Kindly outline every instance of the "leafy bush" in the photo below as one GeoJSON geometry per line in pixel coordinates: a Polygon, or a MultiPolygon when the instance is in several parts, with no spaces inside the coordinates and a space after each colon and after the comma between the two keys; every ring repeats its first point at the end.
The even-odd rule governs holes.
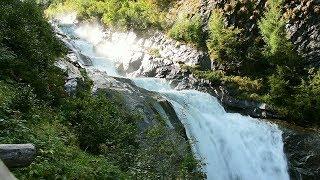
{"type": "Polygon", "coordinates": [[[102,21],[106,25],[110,27],[118,28],[128,30],[132,29],[137,31],[146,30],[153,27],[161,28],[164,22],[165,11],[172,2],[165,0],[158,1],[150,0],[139,0],[135,1],[127,0],[114,0],[104,1],[92,0],[88,1],[78,0],[75,1],[71,0],[63,0],[63,2],[59,1],[51,4],[51,6],[47,9],[46,13],[49,17],[53,17],[56,14],[68,12],[73,11],[77,11],[79,19],[92,19],[96,18],[102,21]]]}
{"type": "Polygon", "coordinates": [[[156,48],[150,48],[149,50],[148,48],[148,53],[152,56],[158,58],[160,58],[161,57],[160,50],[156,48]]]}
{"type": "Polygon", "coordinates": [[[291,98],[287,96],[291,96],[293,92],[292,86],[290,86],[290,81],[287,77],[289,72],[289,69],[287,68],[278,66],[277,68],[277,72],[273,75],[269,77],[270,91],[269,96],[270,94],[270,100],[274,105],[281,106],[288,103],[289,102],[284,102],[287,100],[291,98]]]}
{"type": "Polygon", "coordinates": [[[240,99],[262,100],[263,99],[264,101],[264,97],[262,95],[264,92],[263,86],[262,79],[256,79],[254,80],[248,77],[236,76],[230,76],[226,75],[223,71],[217,70],[206,71],[202,71],[195,69],[191,69],[192,73],[194,74],[196,78],[209,80],[212,84],[218,86],[223,85],[227,88],[228,88],[230,95],[240,99]]]}
{"type": "Polygon", "coordinates": [[[186,141],[183,137],[177,138],[174,130],[169,130],[165,127],[165,123],[161,123],[161,122],[165,121],[160,119],[160,123],[155,125],[149,128],[144,134],[142,141],[143,147],[143,151],[139,151],[138,156],[137,154],[135,169],[139,169],[135,173],[135,178],[140,179],[156,179],[160,178],[177,179],[204,179],[205,175],[201,171],[201,165],[198,160],[195,159],[191,152],[191,147],[187,146],[182,148],[181,145],[186,141]]]}
{"type": "Polygon", "coordinates": [[[264,52],[264,54],[273,64],[280,65],[284,65],[292,67],[296,65],[300,59],[297,53],[293,49],[292,43],[288,40],[285,28],[286,20],[282,16],[281,6],[284,0],[269,0],[269,8],[265,14],[265,17],[260,20],[259,25],[260,30],[266,45],[264,52]]]}
{"type": "Polygon", "coordinates": [[[138,145],[136,141],[137,131],[137,118],[131,115],[126,111],[124,111],[114,103],[107,99],[106,94],[102,92],[95,96],[91,96],[91,94],[82,95],[78,97],[68,99],[63,108],[66,120],[66,122],[71,123],[76,130],[80,145],[82,149],[94,154],[105,154],[107,159],[110,161],[115,161],[121,167],[125,169],[132,163],[134,155],[138,145]]]}
{"type": "Polygon", "coordinates": [[[224,23],[224,18],[222,13],[219,9],[215,9],[212,14],[209,21],[209,38],[207,42],[207,45],[209,49],[212,59],[218,62],[227,66],[227,71],[234,71],[238,69],[241,65],[245,59],[245,45],[244,40],[241,36],[241,30],[237,28],[233,27],[227,27],[224,23]]]}
{"type": "Polygon", "coordinates": [[[31,1],[22,2],[18,0],[9,1],[0,1],[0,25],[1,23],[0,30],[0,77],[3,79],[7,77],[12,78],[19,82],[30,84],[34,89],[35,94],[44,99],[56,101],[58,97],[64,94],[63,89],[64,79],[63,81],[64,74],[57,68],[54,65],[55,60],[65,52],[65,49],[58,39],[54,35],[50,25],[44,20],[42,11],[31,1]]]}
{"type": "Polygon", "coordinates": [[[232,76],[228,76],[224,77],[224,82],[232,86],[237,87],[239,90],[243,91],[252,92],[259,92],[261,90],[262,86],[261,81],[257,80],[253,80],[248,77],[232,76]]]}
{"type": "Polygon", "coordinates": [[[199,47],[202,45],[203,39],[202,25],[200,16],[197,14],[190,18],[188,18],[185,14],[178,18],[178,19],[169,31],[168,33],[170,37],[174,39],[184,41],[190,43],[192,43],[199,47]]]}
{"type": "Polygon", "coordinates": [[[221,71],[202,71],[196,70],[193,72],[194,74],[197,78],[209,80],[212,83],[217,84],[217,85],[222,83],[223,79],[224,75],[225,76],[223,72],[221,71]]]}
{"type": "Polygon", "coordinates": [[[294,99],[294,103],[291,105],[290,112],[294,118],[301,122],[309,124],[311,121],[311,123],[319,125],[320,121],[319,115],[320,111],[320,70],[318,70],[318,71],[310,75],[310,76],[307,80],[302,82],[297,88],[297,92],[294,99]]]}
{"type": "Polygon", "coordinates": [[[126,176],[119,169],[119,168],[106,159],[102,157],[91,155],[80,149],[78,143],[79,143],[74,129],[66,124],[61,123],[64,118],[57,110],[47,105],[42,101],[38,100],[29,87],[22,87],[16,84],[10,84],[0,81],[0,143],[33,143],[37,148],[35,161],[28,167],[20,169],[14,169],[13,172],[19,179],[54,179],[59,178],[76,179],[109,178],[120,178],[126,176]],[[21,104],[24,100],[27,106],[21,104]]]}

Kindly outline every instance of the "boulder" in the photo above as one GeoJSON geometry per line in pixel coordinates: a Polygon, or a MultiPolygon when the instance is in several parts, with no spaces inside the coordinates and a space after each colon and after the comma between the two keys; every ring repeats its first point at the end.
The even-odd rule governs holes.
{"type": "Polygon", "coordinates": [[[279,122],[279,127],[283,132],[284,150],[288,160],[289,173],[292,180],[298,180],[302,179],[302,180],[306,179],[315,180],[320,179],[320,132],[314,129],[302,128],[291,124],[279,122]]]}
{"type": "Polygon", "coordinates": [[[144,58],[144,53],[142,52],[138,52],[134,53],[132,57],[126,61],[122,63],[122,67],[124,68],[121,70],[127,73],[131,73],[134,72],[138,70],[142,64],[142,62],[144,58]]]}
{"type": "Polygon", "coordinates": [[[80,66],[78,62],[75,62],[71,59],[67,57],[65,58],[60,59],[54,64],[58,67],[67,73],[67,78],[65,84],[65,89],[67,93],[72,94],[74,93],[78,84],[79,79],[83,80],[83,76],[81,74],[80,69],[79,71],[80,66]]]}
{"type": "Polygon", "coordinates": [[[32,144],[0,144],[0,159],[4,162],[6,166],[10,168],[21,167],[25,167],[31,164],[31,163],[34,159],[36,151],[35,146],[32,144]]]}
{"type": "Polygon", "coordinates": [[[112,99],[112,98],[121,96],[129,110],[135,111],[142,115],[144,120],[140,125],[143,132],[145,127],[146,128],[151,126],[158,122],[157,116],[159,115],[168,119],[168,128],[172,127],[180,132],[179,136],[186,137],[183,126],[175,114],[172,105],[165,99],[160,95],[155,92],[148,91],[137,86],[130,80],[125,78],[115,77],[108,76],[107,74],[98,70],[91,69],[87,69],[88,75],[93,81],[93,92],[96,92],[100,90],[107,90],[106,95],[112,99]]]}

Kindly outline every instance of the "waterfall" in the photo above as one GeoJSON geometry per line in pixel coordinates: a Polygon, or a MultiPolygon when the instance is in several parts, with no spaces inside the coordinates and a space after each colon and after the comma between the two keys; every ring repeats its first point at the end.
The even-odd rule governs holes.
{"type": "MultiPolygon", "coordinates": [[[[171,102],[179,118],[186,128],[187,134],[192,143],[193,150],[196,156],[204,161],[204,167],[208,180],[285,180],[289,179],[286,159],[283,150],[282,132],[278,129],[277,125],[261,120],[252,118],[235,113],[227,113],[215,97],[208,94],[192,90],[177,91],[171,88],[165,80],[152,78],[130,78],[137,85],[148,90],[157,92],[171,102]]],[[[87,30],[83,27],[63,27],[59,27],[62,32],[70,36],[78,36],[69,41],[82,53],[87,56],[92,60],[93,64],[91,68],[95,68],[105,72],[112,76],[120,76],[116,70],[115,63],[122,60],[123,56],[131,56],[131,48],[136,48],[131,33],[119,33],[115,36],[121,44],[114,44],[112,40],[106,38],[108,33],[103,31],[98,27],[93,27],[93,31],[87,30]],[[122,35],[126,38],[121,39],[122,35]]],[[[91,28],[87,24],[86,28],[91,28]]]]}

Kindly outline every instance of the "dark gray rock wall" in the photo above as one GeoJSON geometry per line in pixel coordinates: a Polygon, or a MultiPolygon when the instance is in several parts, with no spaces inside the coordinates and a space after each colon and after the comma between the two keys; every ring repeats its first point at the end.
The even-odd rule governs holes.
{"type": "Polygon", "coordinates": [[[284,148],[288,161],[289,170],[290,176],[292,180],[316,180],[320,179],[320,135],[319,131],[312,129],[308,129],[297,127],[296,126],[283,123],[280,123],[279,125],[283,132],[284,148]]]}

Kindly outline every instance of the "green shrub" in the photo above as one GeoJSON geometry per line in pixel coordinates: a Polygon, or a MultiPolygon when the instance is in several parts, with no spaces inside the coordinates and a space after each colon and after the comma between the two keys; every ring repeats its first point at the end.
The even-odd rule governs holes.
{"type": "Polygon", "coordinates": [[[134,168],[138,169],[138,171],[135,171],[135,178],[140,179],[157,179],[161,178],[168,179],[204,179],[205,175],[201,171],[201,165],[197,159],[192,155],[190,146],[180,146],[186,143],[184,138],[179,135],[177,139],[176,131],[168,130],[164,123],[160,123],[165,120],[161,119],[159,124],[156,124],[151,127],[144,133],[142,141],[143,146],[142,151],[139,151],[136,160],[136,164],[134,168]]]}
{"type": "Polygon", "coordinates": [[[203,40],[202,24],[200,16],[197,14],[190,18],[188,18],[185,14],[178,18],[178,19],[169,31],[168,33],[170,37],[177,40],[195,44],[195,45],[199,47],[202,46],[203,40]]]}
{"type": "Polygon", "coordinates": [[[295,96],[302,92],[297,91],[297,89],[301,84],[301,74],[294,69],[296,68],[293,68],[285,66],[277,66],[276,73],[269,77],[269,81],[268,82],[270,87],[269,94],[268,102],[273,105],[274,105],[280,110],[281,114],[281,115],[289,117],[293,119],[297,120],[298,118],[293,111],[295,107],[295,96]]]}
{"type": "Polygon", "coordinates": [[[284,65],[292,67],[296,65],[301,60],[296,52],[294,51],[293,46],[289,39],[288,40],[287,34],[285,29],[286,21],[282,16],[283,15],[281,9],[282,3],[283,5],[283,0],[269,0],[269,7],[263,18],[260,20],[259,25],[260,31],[266,44],[264,52],[264,55],[274,64],[283,66],[284,65]]]}
{"type": "Polygon", "coordinates": [[[29,87],[22,87],[16,84],[10,84],[0,81],[0,143],[34,143],[37,149],[35,161],[29,167],[17,169],[13,169],[13,173],[20,179],[55,179],[59,178],[74,179],[111,178],[123,178],[127,175],[105,158],[89,154],[80,149],[75,129],[62,123],[64,118],[58,110],[46,105],[47,103],[37,99],[29,87]]]}
{"type": "Polygon", "coordinates": [[[123,29],[125,30],[129,30],[133,29],[139,32],[143,30],[147,30],[152,27],[159,28],[163,26],[165,15],[166,9],[170,4],[170,2],[166,0],[159,1],[147,0],[139,0],[135,1],[127,0],[114,0],[104,1],[92,0],[88,1],[78,0],[75,1],[71,0],[65,0],[61,3],[60,1],[52,4],[46,11],[47,16],[52,17],[56,14],[68,12],[73,11],[77,12],[80,19],[97,19],[101,20],[104,24],[110,27],[123,29]]]}
{"type": "Polygon", "coordinates": [[[304,125],[306,123],[313,123],[319,125],[320,121],[319,115],[320,111],[320,69],[319,71],[311,75],[308,80],[302,82],[300,86],[298,86],[296,95],[295,96],[293,107],[290,109],[293,116],[294,117],[299,121],[303,121],[304,125]]]}
{"type": "MultiPolygon", "coordinates": [[[[290,87],[290,83],[288,79],[286,78],[288,69],[287,69],[283,67],[277,67],[277,73],[269,77],[270,91],[269,96],[270,94],[270,99],[273,104],[280,106],[284,105],[289,102],[285,102],[288,98],[290,87]]],[[[292,89],[291,92],[292,94],[292,89]]]]}
{"type": "Polygon", "coordinates": [[[232,76],[228,76],[224,77],[224,82],[230,84],[235,87],[242,91],[252,92],[256,92],[256,93],[260,91],[262,87],[261,81],[259,80],[253,80],[248,77],[232,76]]]}
{"type": "Polygon", "coordinates": [[[158,9],[162,11],[163,11],[166,10],[164,11],[168,10],[171,5],[177,1],[175,0],[145,0],[147,1],[151,4],[155,4],[158,9]]]}
{"type": "Polygon", "coordinates": [[[124,111],[114,103],[107,99],[106,94],[102,92],[95,96],[87,95],[69,99],[67,101],[63,107],[65,116],[67,122],[71,123],[76,130],[80,145],[82,149],[94,154],[105,154],[110,161],[116,161],[119,166],[123,168],[128,168],[131,163],[132,165],[133,157],[138,145],[136,141],[137,131],[137,118],[124,111]]]}
{"type": "Polygon", "coordinates": [[[227,27],[224,23],[224,18],[222,12],[217,9],[213,11],[209,21],[209,38],[207,42],[208,47],[211,55],[212,60],[214,60],[222,64],[226,65],[229,71],[234,71],[239,68],[243,60],[244,62],[245,52],[245,48],[244,41],[241,37],[241,30],[237,28],[233,27],[227,27]]]}
{"type": "Polygon", "coordinates": [[[150,48],[149,50],[148,48],[148,53],[152,56],[158,58],[160,58],[161,57],[160,50],[156,48],[150,48]]]}
{"type": "Polygon", "coordinates": [[[0,1],[0,25],[1,23],[0,30],[0,79],[11,78],[21,83],[26,83],[31,85],[34,89],[35,94],[42,98],[55,102],[64,94],[63,87],[64,81],[63,79],[64,75],[61,70],[55,67],[54,63],[57,57],[61,56],[66,52],[64,47],[59,40],[55,37],[50,25],[43,18],[43,12],[31,1],[22,2],[18,0],[14,0],[10,1],[0,1]]]}
{"type": "Polygon", "coordinates": [[[197,78],[209,80],[210,82],[218,85],[222,83],[223,79],[224,75],[225,76],[223,72],[221,71],[202,71],[196,70],[193,72],[194,74],[197,78]]]}

